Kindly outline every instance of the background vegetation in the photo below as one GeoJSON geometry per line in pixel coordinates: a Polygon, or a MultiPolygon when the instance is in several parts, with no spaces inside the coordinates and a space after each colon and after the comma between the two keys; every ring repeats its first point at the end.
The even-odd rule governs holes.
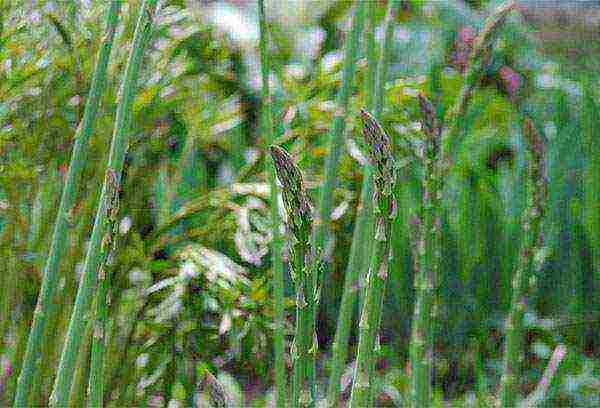
{"type": "MultiPolygon", "coordinates": [[[[274,318],[271,198],[266,166],[270,161],[260,124],[261,92],[258,9],[254,1],[161,1],[142,58],[136,97],[123,113],[130,122],[114,239],[116,247],[106,266],[112,277],[109,293],[104,395],[106,406],[189,406],[202,403],[217,383],[237,406],[261,406],[274,399],[274,318]]],[[[520,394],[533,395],[550,360],[565,351],[541,406],[596,406],[600,404],[600,99],[596,8],[593,1],[575,8],[535,7],[536,1],[522,2],[503,28],[477,82],[471,104],[458,128],[464,138],[454,153],[442,209],[441,263],[435,331],[434,401],[441,406],[485,406],[495,401],[501,377],[504,323],[510,307],[512,274],[518,261],[522,211],[525,207],[526,150],[520,128],[524,113],[543,131],[547,148],[548,208],[541,228],[544,242],[528,285],[520,394]]],[[[0,0],[0,406],[12,405],[77,129],[82,118],[104,33],[108,1],[73,2],[0,0]]],[[[336,97],[342,80],[343,52],[353,11],[352,2],[343,0],[298,2],[277,0],[265,2],[271,36],[270,53],[274,142],[290,151],[303,172],[309,195],[316,204],[324,181],[336,97]]],[[[452,106],[461,88],[472,41],[496,2],[412,1],[399,1],[380,118],[400,157],[405,135],[420,131],[419,91],[435,100],[440,118],[452,106]]],[[[142,1],[123,1],[106,80],[74,202],[68,213],[68,233],[41,345],[41,355],[28,397],[30,404],[48,404],[82,273],[106,169],[122,79],[142,1]]],[[[333,197],[333,210],[322,250],[326,265],[317,324],[317,395],[324,396],[331,367],[330,357],[361,190],[365,157],[358,111],[369,103],[368,39],[361,35],[333,197]]],[[[389,276],[376,356],[376,404],[383,406],[405,405],[410,385],[409,348],[414,302],[414,221],[420,207],[421,169],[413,162],[405,162],[395,187],[399,213],[391,227],[389,276]]],[[[83,329],[70,391],[71,406],[85,405],[90,369],[94,308],[81,319],[83,329]]],[[[293,332],[295,297],[284,244],[286,366],[293,332]]],[[[357,306],[342,384],[343,397],[349,397],[353,362],[358,343],[357,306]]],[[[386,0],[374,6],[376,48],[382,43],[386,0]]]]}

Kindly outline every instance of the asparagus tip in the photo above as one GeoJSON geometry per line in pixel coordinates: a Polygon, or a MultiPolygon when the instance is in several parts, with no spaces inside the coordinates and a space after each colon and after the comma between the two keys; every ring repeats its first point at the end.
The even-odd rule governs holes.
{"type": "Polygon", "coordinates": [[[282,148],[272,144],[270,151],[278,178],[282,186],[282,193],[285,207],[288,217],[288,223],[294,234],[300,240],[305,240],[312,224],[312,207],[309,199],[304,187],[301,171],[294,162],[291,156],[282,148]]]}
{"type": "Polygon", "coordinates": [[[524,122],[523,133],[526,141],[532,151],[537,157],[541,157],[543,155],[544,143],[540,134],[535,125],[533,121],[530,117],[525,117],[524,122]]]}
{"type": "Polygon", "coordinates": [[[422,124],[424,132],[429,138],[434,139],[438,139],[441,134],[441,129],[438,121],[437,116],[436,110],[432,102],[426,97],[424,93],[420,92],[418,95],[419,104],[422,115],[422,124]]]}
{"type": "Polygon", "coordinates": [[[381,186],[382,192],[387,191],[391,191],[395,180],[394,173],[394,159],[390,140],[387,134],[376,119],[365,109],[361,109],[360,113],[364,124],[363,131],[364,138],[368,148],[368,152],[370,160],[375,169],[375,180],[377,185],[381,186]]]}

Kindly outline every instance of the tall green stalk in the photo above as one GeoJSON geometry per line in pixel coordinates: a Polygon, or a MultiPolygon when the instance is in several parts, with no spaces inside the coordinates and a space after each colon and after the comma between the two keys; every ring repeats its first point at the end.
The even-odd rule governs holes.
{"type": "Polygon", "coordinates": [[[117,25],[121,4],[121,0],[112,0],[106,18],[106,32],[99,53],[82,121],[77,130],[69,167],[54,228],[50,249],[45,265],[43,279],[34,316],[21,371],[19,377],[14,403],[14,407],[22,407],[27,405],[32,380],[36,375],[36,368],[42,343],[44,342],[43,335],[56,286],[59,278],[58,271],[68,238],[68,229],[72,222],[71,217],[75,203],[79,180],[84,166],[88,142],[93,130],[101,96],[105,86],[107,69],[117,25]]]}
{"type": "Polygon", "coordinates": [[[320,195],[318,217],[315,221],[315,227],[313,245],[313,250],[319,250],[324,248],[329,221],[332,208],[333,196],[340,154],[343,142],[343,134],[345,129],[349,99],[356,69],[356,60],[359,43],[359,38],[363,28],[365,13],[365,3],[369,0],[356,0],[351,29],[348,35],[345,46],[342,78],[341,85],[337,97],[333,123],[329,135],[329,153],[327,157],[324,183],[320,195]]]}
{"type": "Polygon", "coordinates": [[[365,51],[367,62],[366,77],[364,83],[365,101],[365,105],[369,110],[373,110],[377,67],[377,44],[375,36],[376,24],[376,20],[377,2],[373,1],[368,1],[366,7],[366,21],[364,33],[365,41],[365,51]]]}
{"type": "MultiPolygon", "coordinates": [[[[348,340],[350,332],[353,311],[356,304],[358,288],[358,279],[366,274],[371,252],[371,239],[364,239],[370,236],[373,228],[372,200],[373,186],[372,166],[367,162],[363,168],[363,182],[348,263],[345,274],[344,288],[338,316],[337,328],[332,349],[332,364],[327,393],[327,401],[329,406],[335,406],[339,405],[340,389],[340,381],[346,360],[348,348],[348,340]]],[[[372,100],[375,118],[379,117],[383,106],[384,90],[388,67],[393,41],[393,29],[396,16],[401,0],[390,0],[385,21],[385,36],[374,77],[369,76],[368,81],[376,82],[365,90],[374,94],[368,98],[372,100]]],[[[374,59],[370,56],[369,65],[375,65],[374,59]]]]}
{"type": "Polygon", "coordinates": [[[128,143],[128,136],[131,117],[131,111],[139,74],[141,62],[145,47],[149,39],[153,20],[156,9],[157,0],[145,0],[142,5],[136,27],[129,57],[120,91],[120,98],[117,110],[115,125],[106,174],[85,261],[84,268],[69,325],[65,344],[62,352],[54,387],[50,400],[50,407],[63,407],[68,404],[69,394],[76,359],[82,340],[82,335],[96,284],[98,268],[102,255],[102,245],[110,223],[108,211],[110,197],[112,189],[111,184],[115,182],[112,178],[116,177],[116,184],[119,185],[128,143]]]}
{"type": "Polygon", "coordinates": [[[88,406],[93,407],[103,407],[104,377],[104,358],[106,346],[106,329],[109,311],[108,294],[110,287],[110,270],[108,270],[111,258],[114,254],[118,226],[117,221],[120,189],[116,174],[108,172],[108,188],[106,208],[107,227],[106,232],[101,244],[101,259],[98,271],[98,291],[96,299],[96,306],[92,340],[91,357],[88,389],[89,393],[88,406]]]}
{"type": "Polygon", "coordinates": [[[364,124],[364,136],[373,170],[374,189],[373,204],[376,217],[373,252],[369,271],[366,278],[365,299],[359,325],[359,341],[354,379],[350,402],[349,406],[358,408],[369,406],[369,399],[372,382],[371,370],[376,338],[379,326],[381,313],[388,274],[392,223],[396,213],[396,204],[394,196],[394,190],[396,178],[394,160],[389,138],[376,120],[367,112],[363,110],[361,114],[364,124]]]}
{"type": "MultiPolygon", "coordinates": [[[[367,59],[367,66],[366,75],[364,83],[365,103],[365,109],[373,113],[376,117],[374,110],[375,98],[377,83],[378,58],[376,37],[375,39],[377,3],[369,1],[366,7],[366,26],[364,35],[365,39],[365,52],[367,59]]],[[[354,234],[356,234],[358,225],[366,227],[361,230],[361,237],[371,236],[372,230],[372,170],[368,160],[363,169],[363,187],[366,182],[371,184],[367,191],[361,190],[361,195],[359,198],[359,212],[367,211],[371,216],[359,224],[357,218],[357,227],[355,227],[354,234]]],[[[361,256],[360,263],[355,266],[360,272],[357,278],[356,276],[350,284],[357,285],[356,279],[363,281],[370,262],[371,244],[370,240],[363,240],[360,244],[353,241],[355,251],[354,255],[356,258],[356,248],[360,248],[361,256]]],[[[364,300],[364,291],[358,290],[358,299],[359,311],[361,310],[364,300]]],[[[353,314],[353,309],[348,317],[348,324],[350,324],[353,314]]],[[[339,369],[341,374],[342,365],[339,369]]],[[[353,255],[351,246],[351,256],[353,255]]]]}
{"type": "Polygon", "coordinates": [[[79,352],[78,355],[73,376],[73,381],[70,390],[69,403],[69,407],[78,408],[85,406],[86,397],[88,386],[88,381],[90,373],[90,354],[91,350],[94,325],[94,321],[91,319],[86,322],[84,333],[80,336],[84,339],[79,352]]]}
{"type": "Polygon", "coordinates": [[[526,306],[526,298],[529,280],[533,272],[535,256],[541,248],[542,243],[541,226],[546,207],[547,197],[547,181],[545,175],[545,147],[542,139],[531,119],[525,117],[523,132],[526,144],[530,154],[528,170],[528,192],[527,207],[523,215],[522,226],[523,235],[518,263],[513,276],[511,309],[506,324],[506,337],[500,393],[501,407],[511,407],[516,405],[518,392],[517,381],[520,373],[519,364],[519,359],[522,353],[522,338],[523,317],[526,306]]]}
{"type": "MultiPolygon", "coordinates": [[[[277,407],[284,407],[286,403],[286,392],[285,361],[284,356],[285,352],[284,325],[285,314],[284,305],[284,284],[282,250],[282,238],[280,232],[280,224],[278,208],[278,198],[275,168],[271,162],[267,160],[266,165],[270,188],[272,244],[271,248],[272,258],[274,309],[275,313],[274,320],[274,342],[276,403],[277,407]]],[[[258,0],[260,28],[260,43],[262,86],[262,128],[265,150],[273,143],[274,138],[273,129],[272,106],[273,102],[269,84],[270,66],[269,41],[269,34],[265,15],[264,0],[258,0]]]]}
{"type": "Polygon", "coordinates": [[[441,131],[441,126],[436,116],[436,109],[424,95],[420,94],[419,100],[422,116],[422,127],[425,138],[425,143],[419,152],[419,157],[424,167],[424,173],[422,177],[422,207],[420,219],[417,245],[418,269],[415,276],[416,302],[414,310],[410,348],[410,360],[412,373],[411,380],[411,400],[413,407],[428,407],[431,403],[431,372],[433,364],[433,333],[435,317],[435,296],[441,257],[441,234],[440,207],[442,188],[440,153],[441,131]]]}
{"type": "Polygon", "coordinates": [[[311,205],[303,184],[302,176],[300,171],[286,151],[276,146],[271,146],[271,153],[278,177],[282,185],[282,193],[288,221],[288,225],[295,239],[291,248],[292,268],[292,274],[296,287],[296,332],[291,354],[293,364],[292,397],[292,407],[314,407],[316,402],[315,365],[315,358],[317,349],[315,327],[315,319],[317,303],[317,290],[314,282],[318,282],[316,263],[311,250],[310,237],[313,222],[311,205]]]}

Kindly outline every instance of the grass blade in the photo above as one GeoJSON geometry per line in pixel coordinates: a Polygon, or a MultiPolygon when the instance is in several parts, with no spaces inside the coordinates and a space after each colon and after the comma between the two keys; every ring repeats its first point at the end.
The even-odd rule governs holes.
{"type": "Polygon", "coordinates": [[[70,222],[69,217],[70,212],[74,206],[78,187],[78,181],[84,166],[88,142],[94,128],[95,120],[106,79],[107,68],[111,52],[121,4],[121,0],[113,0],[107,13],[106,22],[106,33],[98,55],[98,59],[85,108],[84,115],[76,134],[70,163],[53,232],[49,253],[45,265],[43,279],[34,316],[21,371],[19,377],[14,403],[15,407],[27,406],[32,379],[36,376],[36,367],[43,341],[43,335],[50,309],[53,296],[57,285],[59,265],[65,250],[70,222]]]}

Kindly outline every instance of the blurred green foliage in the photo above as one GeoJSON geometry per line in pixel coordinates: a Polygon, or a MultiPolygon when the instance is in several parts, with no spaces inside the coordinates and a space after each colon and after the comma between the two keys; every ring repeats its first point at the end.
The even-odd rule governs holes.
{"type": "MultiPolygon", "coordinates": [[[[165,1],[162,6],[144,66],[135,104],[122,195],[110,315],[106,399],[109,406],[127,406],[135,403],[192,405],[197,391],[211,388],[204,372],[214,373],[239,404],[263,404],[272,384],[272,301],[270,290],[268,186],[265,181],[259,115],[258,46],[256,12],[252,2],[238,7],[237,2],[165,1]],[[232,34],[230,21],[239,22],[237,35],[232,34]]],[[[592,406],[599,403],[600,263],[600,115],[597,72],[569,67],[536,51],[534,38],[516,18],[503,33],[460,130],[467,136],[455,156],[444,211],[443,265],[436,343],[435,389],[437,401],[452,400],[470,407],[476,399],[492,401],[499,380],[503,323],[508,309],[511,276],[519,248],[521,211],[524,207],[524,151],[518,124],[523,113],[531,114],[549,142],[550,210],[544,226],[545,249],[530,287],[523,395],[533,391],[555,347],[565,343],[568,352],[549,388],[546,406],[592,406]]],[[[102,31],[103,1],[82,2],[79,7],[68,7],[66,2],[0,0],[0,359],[0,405],[10,405],[33,311],[75,130],[80,120],[102,31]]],[[[315,198],[323,176],[328,131],[334,115],[334,99],[341,80],[341,48],[350,10],[349,1],[331,1],[318,18],[309,18],[292,31],[283,15],[272,19],[276,140],[296,156],[315,198]]],[[[429,93],[443,112],[451,105],[463,82],[454,56],[464,28],[480,29],[481,21],[469,8],[454,8],[451,3],[411,1],[404,4],[395,32],[396,44],[387,84],[382,122],[402,156],[405,134],[418,131],[417,91],[429,93]]],[[[41,365],[42,374],[32,394],[37,404],[47,401],[75,293],[103,177],[117,101],[117,87],[126,59],[139,1],[126,1],[98,122],[90,146],[77,206],[73,210],[69,244],[41,365]]],[[[411,222],[418,209],[420,168],[410,161],[401,171],[398,189],[399,209],[392,240],[393,261],[384,313],[378,374],[381,404],[403,404],[408,391],[407,351],[414,296],[411,222]]],[[[323,299],[317,327],[322,355],[318,368],[323,387],[328,369],[327,361],[360,192],[363,155],[357,115],[352,115],[346,130],[346,152],[340,162],[330,245],[332,249],[330,297],[323,299]]],[[[349,110],[356,113],[364,102],[365,59],[359,62],[349,110]]],[[[291,311],[293,288],[288,276],[286,291],[291,311]]],[[[76,396],[85,394],[85,381],[72,388],[76,396]]],[[[78,370],[86,370],[88,356],[82,352],[78,370]]],[[[381,1],[377,12],[383,17],[386,2],[381,1]]],[[[473,6],[484,7],[487,1],[472,1],[473,6]]],[[[285,337],[290,340],[292,316],[285,337]]]]}

